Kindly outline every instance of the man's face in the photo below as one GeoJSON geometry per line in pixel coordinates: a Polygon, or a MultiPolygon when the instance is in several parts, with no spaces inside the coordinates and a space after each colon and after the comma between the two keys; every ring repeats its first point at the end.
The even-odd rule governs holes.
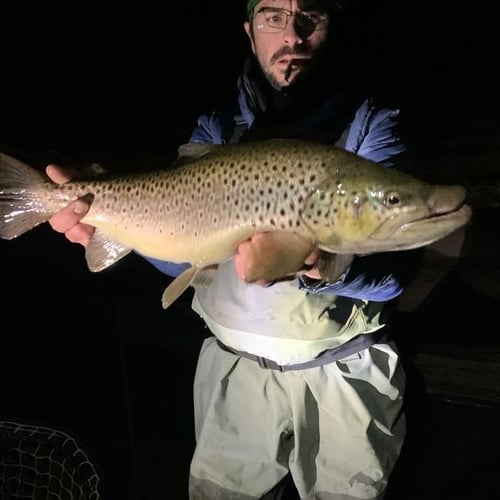
{"type": "Polygon", "coordinates": [[[282,89],[292,84],[308,72],[314,64],[320,50],[326,41],[330,19],[327,13],[318,8],[314,0],[262,0],[256,5],[252,18],[249,22],[245,22],[244,27],[250,38],[252,49],[270,84],[277,89],[282,89]]]}

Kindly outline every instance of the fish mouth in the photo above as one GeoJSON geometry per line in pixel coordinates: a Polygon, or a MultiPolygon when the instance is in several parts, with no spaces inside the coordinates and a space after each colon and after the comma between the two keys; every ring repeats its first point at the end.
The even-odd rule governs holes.
{"type": "Polygon", "coordinates": [[[462,204],[458,209],[445,213],[438,214],[416,220],[405,224],[401,226],[400,230],[405,232],[419,230],[420,228],[427,227],[431,228],[445,225],[449,225],[452,230],[468,223],[472,215],[472,210],[470,206],[466,204],[462,204]]]}
{"type": "Polygon", "coordinates": [[[457,208],[444,213],[442,212],[427,216],[404,223],[391,234],[389,235],[383,230],[384,224],[375,232],[378,234],[371,234],[369,246],[376,247],[379,242],[382,247],[389,245],[396,250],[407,250],[426,246],[434,242],[447,236],[461,227],[466,225],[470,221],[472,214],[472,210],[470,206],[466,204],[462,204],[457,208]]]}

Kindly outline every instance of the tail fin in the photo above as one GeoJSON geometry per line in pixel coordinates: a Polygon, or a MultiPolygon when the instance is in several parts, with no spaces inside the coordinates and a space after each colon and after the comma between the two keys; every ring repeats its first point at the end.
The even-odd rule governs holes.
{"type": "Polygon", "coordinates": [[[28,231],[39,224],[48,220],[51,214],[45,210],[38,190],[42,184],[49,182],[48,178],[42,173],[12,157],[0,152],[0,238],[7,239],[12,239],[28,231]]]}

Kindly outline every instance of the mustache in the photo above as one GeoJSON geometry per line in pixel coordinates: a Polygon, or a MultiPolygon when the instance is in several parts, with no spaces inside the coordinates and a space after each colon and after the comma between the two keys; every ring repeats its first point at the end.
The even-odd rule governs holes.
{"type": "Polygon", "coordinates": [[[289,46],[285,46],[280,49],[275,53],[273,55],[270,60],[271,64],[273,64],[284,56],[290,55],[291,56],[295,56],[293,55],[312,58],[313,55],[308,47],[303,45],[298,48],[293,48],[289,46]]]}

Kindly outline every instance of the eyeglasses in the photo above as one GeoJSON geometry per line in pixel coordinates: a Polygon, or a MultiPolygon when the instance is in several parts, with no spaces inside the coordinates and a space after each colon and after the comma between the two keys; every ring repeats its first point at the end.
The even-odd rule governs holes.
{"type": "Polygon", "coordinates": [[[291,17],[295,16],[295,29],[308,34],[308,37],[314,30],[326,29],[328,22],[328,15],[315,12],[292,11],[270,7],[263,7],[254,14],[258,19],[256,27],[261,33],[276,33],[284,30],[287,26],[291,17]]]}

